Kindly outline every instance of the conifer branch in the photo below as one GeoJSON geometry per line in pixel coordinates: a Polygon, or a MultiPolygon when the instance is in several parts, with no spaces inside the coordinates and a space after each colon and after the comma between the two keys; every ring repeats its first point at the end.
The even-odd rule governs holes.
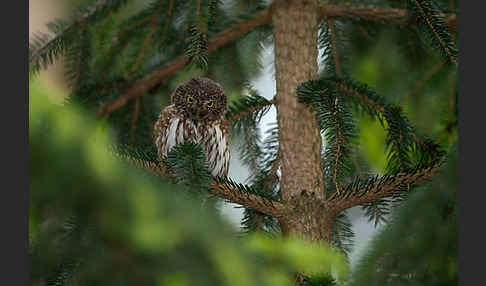
{"type": "Polygon", "coordinates": [[[287,214],[288,210],[285,205],[269,198],[262,194],[254,194],[248,191],[241,191],[241,186],[230,180],[223,180],[219,179],[211,182],[211,186],[210,193],[224,199],[251,209],[268,215],[277,218],[287,214]]]}
{"type": "Polygon", "coordinates": [[[149,172],[150,173],[162,178],[169,179],[170,173],[166,166],[162,163],[156,160],[153,160],[144,156],[134,156],[129,150],[121,149],[124,148],[119,146],[111,153],[123,162],[131,165],[135,167],[149,172]]]}
{"type": "Polygon", "coordinates": [[[417,185],[425,182],[434,176],[441,164],[440,163],[431,167],[417,170],[415,172],[407,173],[398,173],[394,175],[386,175],[379,177],[372,177],[364,182],[354,182],[349,185],[343,193],[339,194],[335,192],[328,200],[330,206],[328,212],[334,215],[352,207],[369,203],[395,195],[398,193],[405,192],[413,185],[417,185]]]}
{"type": "Polygon", "coordinates": [[[334,21],[328,18],[327,23],[330,35],[331,42],[332,48],[332,56],[334,61],[334,65],[336,73],[336,74],[339,78],[341,75],[341,68],[339,60],[336,41],[336,33],[334,25],[334,21]]]}
{"type": "MultiPolygon", "coordinates": [[[[384,118],[386,118],[387,108],[383,102],[378,102],[363,93],[355,89],[351,86],[347,85],[345,81],[331,81],[330,84],[345,93],[351,95],[362,102],[367,106],[370,107],[380,114],[384,118]]],[[[426,146],[425,142],[421,140],[419,136],[418,136],[411,130],[411,135],[414,141],[418,143],[421,146],[425,148],[426,146]]],[[[436,158],[442,157],[442,154],[433,149],[431,151],[436,158]]],[[[399,148],[396,144],[400,144],[397,142],[395,145],[396,148],[399,148]]]]}
{"type": "MultiPolygon", "coordinates": [[[[385,8],[379,8],[371,6],[351,6],[331,4],[320,5],[320,17],[325,18],[360,19],[378,22],[406,25],[408,24],[408,13],[405,9],[385,8]]],[[[149,90],[160,83],[165,79],[188,65],[191,61],[184,55],[180,55],[162,67],[145,76],[137,82],[122,95],[115,100],[104,105],[98,109],[97,116],[104,116],[117,110],[136,97],[141,96],[145,96],[149,90]]],[[[208,39],[208,53],[212,52],[223,46],[227,45],[239,37],[261,26],[269,24],[271,19],[271,7],[258,12],[249,20],[245,22],[237,24],[208,39]]],[[[455,19],[455,16],[450,18],[455,19]]]]}
{"type": "Polygon", "coordinates": [[[422,20],[441,48],[450,62],[454,63],[457,67],[457,62],[455,53],[452,49],[452,42],[449,34],[445,31],[441,30],[442,27],[445,26],[440,16],[435,14],[436,11],[433,11],[432,7],[428,1],[429,0],[409,0],[415,8],[413,11],[418,14],[418,18],[422,20]]]}
{"type": "Polygon", "coordinates": [[[274,98],[266,103],[252,106],[245,110],[236,114],[231,115],[230,117],[226,118],[226,121],[229,123],[240,120],[242,118],[251,114],[253,114],[258,111],[262,110],[276,103],[276,101],[274,98]]]}
{"type": "Polygon", "coordinates": [[[341,187],[338,176],[340,165],[340,164],[344,159],[342,158],[343,154],[342,148],[344,148],[343,143],[344,145],[344,139],[342,133],[340,122],[337,117],[338,109],[337,105],[338,99],[338,97],[336,97],[336,103],[334,115],[333,120],[335,126],[336,136],[336,146],[335,159],[333,164],[332,177],[336,188],[336,192],[339,193],[341,192],[341,187]]]}
{"type": "MultiPolygon", "coordinates": [[[[271,198],[271,196],[254,189],[238,183],[226,178],[217,178],[213,177],[207,190],[211,194],[233,203],[239,204],[245,207],[268,215],[277,218],[287,213],[287,207],[283,204],[271,198]]],[[[174,170],[167,166],[167,162],[163,162],[156,159],[156,154],[140,152],[129,147],[115,146],[113,154],[122,161],[166,179],[170,179],[174,178],[174,170]]],[[[186,143],[174,148],[182,149],[185,147],[190,147],[195,144],[188,144],[186,143]]],[[[176,154],[172,159],[180,163],[176,154]]]]}
{"type": "MultiPolygon", "coordinates": [[[[104,116],[117,110],[136,97],[146,95],[149,90],[158,84],[167,77],[172,75],[189,64],[190,60],[184,55],[182,55],[169,62],[163,67],[145,76],[134,84],[134,86],[127,90],[125,93],[115,100],[101,107],[97,113],[100,116],[104,116]]],[[[208,39],[208,52],[211,52],[231,42],[237,38],[251,31],[256,28],[268,23],[270,20],[270,14],[268,8],[255,14],[250,21],[238,24],[233,27],[227,29],[208,39]]]]}
{"type": "Polygon", "coordinates": [[[255,171],[258,170],[259,166],[257,156],[258,158],[258,154],[255,154],[255,148],[251,148],[254,147],[251,145],[256,144],[258,143],[253,141],[255,140],[251,140],[252,136],[249,132],[249,128],[244,128],[244,132],[245,134],[244,139],[246,142],[247,147],[248,145],[247,151],[248,153],[250,169],[255,171]]]}
{"type": "Polygon", "coordinates": [[[245,209],[245,212],[244,217],[242,221],[242,227],[245,231],[247,233],[254,231],[264,231],[264,225],[265,227],[264,218],[264,214],[257,211],[255,211],[251,209],[245,209]]]}

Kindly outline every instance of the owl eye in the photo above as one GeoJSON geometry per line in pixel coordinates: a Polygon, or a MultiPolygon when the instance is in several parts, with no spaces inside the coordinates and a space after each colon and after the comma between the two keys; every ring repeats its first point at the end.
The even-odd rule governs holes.
{"type": "Polygon", "coordinates": [[[207,106],[208,108],[212,108],[214,105],[214,101],[210,101],[207,106]]]}
{"type": "Polygon", "coordinates": [[[189,96],[188,96],[186,100],[188,104],[189,103],[192,103],[193,102],[193,98],[189,96]]]}

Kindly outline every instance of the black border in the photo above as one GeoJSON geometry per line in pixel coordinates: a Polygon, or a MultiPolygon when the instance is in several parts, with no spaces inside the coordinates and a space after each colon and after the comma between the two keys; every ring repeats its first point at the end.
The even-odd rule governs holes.
{"type": "Polygon", "coordinates": [[[459,117],[459,150],[458,154],[459,172],[458,176],[459,186],[459,255],[458,259],[459,267],[459,285],[480,285],[484,279],[481,274],[484,274],[484,244],[486,237],[483,233],[485,224],[483,219],[485,207],[484,195],[486,188],[478,181],[486,177],[486,170],[482,154],[486,145],[484,141],[485,123],[485,94],[484,89],[481,85],[485,84],[486,78],[484,71],[485,62],[484,55],[486,48],[484,37],[484,24],[480,24],[485,20],[484,10],[486,5],[485,1],[477,1],[459,0],[458,31],[459,63],[458,72],[459,80],[458,85],[459,95],[458,99],[459,117]]]}
{"type": "Polygon", "coordinates": [[[29,280],[28,275],[28,151],[28,69],[28,1],[8,1],[3,3],[2,9],[3,13],[0,22],[2,41],[2,75],[0,79],[2,83],[1,119],[3,126],[1,134],[1,142],[7,146],[2,147],[3,178],[7,180],[6,184],[2,184],[1,214],[1,228],[3,268],[0,285],[28,285],[29,280]]]}

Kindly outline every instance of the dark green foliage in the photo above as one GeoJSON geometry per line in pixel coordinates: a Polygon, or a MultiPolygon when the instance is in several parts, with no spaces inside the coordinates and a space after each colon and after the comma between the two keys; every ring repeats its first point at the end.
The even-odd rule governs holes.
{"type": "Polygon", "coordinates": [[[267,100],[256,93],[253,89],[249,88],[250,94],[249,96],[245,96],[238,100],[233,102],[229,107],[226,116],[227,120],[230,120],[230,124],[233,138],[239,140],[238,148],[240,152],[240,156],[244,163],[249,167],[252,172],[257,172],[259,168],[260,164],[259,160],[263,153],[261,149],[261,139],[259,126],[259,122],[264,114],[269,110],[271,103],[267,100]]]}
{"type": "Polygon", "coordinates": [[[390,212],[389,205],[390,203],[388,199],[381,199],[373,202],[364,204],[362,207],[365,212],[365,214],[368,218],[368,221],[373,223],[375,227],[381,222],[386,222],[387,220],[387,216],[388,216],[390,212]]]}
{"type": "Polygon", "coordinates": [[[331,276],[327,275],[313,275],[315,276],[308,277],[306,280],[304,285],[307,286],[333,286],[338,285],[336,281],[331,276]]]}
{"type": "Polygon", "coordinates": [[[207,164],[206,155],[202,147],[197,144],[191,142],[187,142],[172,148],[164,162],[173,173],[175,183],[187,185],[196,190],[205,190],[209,189],[211,177],[207,164]]]}
{"type": "Polygon", "coordinates": [[[157,151],[153,145],[145,150],[141,150],[140,148],[134,148],[128,145],[113,145],[108,149],[116,156],[124,158],[129,158],[137,160],[141,160],[147,162],[160,164],[160,160],[158,158],[157,151]]]}
{"type": "Polygon", "coordinates": [[[457,152],[452,152],[449,156],[449,161],[429,186],[417,188],[393,215],[390,222],[373,241],[368,251],[363,255],[353,276],[353,285],[457,285],[458,280],[457,265],[457,167],[457,152]]]}
{"type": "MultiPolygon", "coordinates": [[[[274,200],[280,200],[280,193],[278,184],[280,179],[277,173],[278,167],[277,157],[279,144],[278,137],[278,128],[275,123],[275,126],[268,130],[264,141],[262,145],[262,151],[258,159],[260,167],[252,171],[248,180],[251,185],[257,189],[261,189],[263,193],[274,200]]],[[[280,233],[280,228],[276,219],[267,215],[247,209],[245,209],[242,225],[243,229],[247,232],[262,230],[269,233],[280,233]]],[[[240,154],[243,155],[243,149],[240,154]]]]}
{"type": "Polygon", "coordinates": [[[195,26],[192,26],[189,31],[190,35],[189,43],[188,43],[185,54],[188,59],[192,62],[196,63],[197,66],[202,69],[206,69],[208,64],[208,53],[207,40],[207,36],[199,31],[195,26]]]}
{"type": "Polygon", "coordinates": [[[70,87],[72,88],[74,92],[81,88],[86,80],[90,74],[88,59],[90,58],[92,45],[91,36],[89,29],[86,25],[83,25],[78,32],[79,41],[77,41],[67,49],[65,57],[66,59],[66,78],[68,79],[70,87]]]}
{"type": "Polygon", "coordinates": [[[343,252],[346,256],[347,259],[352,250],[354,241],[354,233],[352,230],[352,225],[350,220],[348,216],[345,212],[340,212],[337,216],[334,222],[333,229],[333,236],[332,240],[333,246],[343,252]]]}
{"type": "Polygon", "coordinates": [[[323,82],[324,87],[328,86],[337,87],[340,92],[345,93],[353,104],[360,110],[364,111],[372,117],[380,122],[387,132],[386,142],[387,152],[387,159],[386,173],[391,174],[400,171],[408,171],[418,165],[423,166],[429,165],[437,162],[444,154],[440,146],[428,139],[421,139],[415,134],[415,130],[403,113],[400,107],[387,103],[384,97],[380,96],[367,85],[348,79],[332,78],[323,82]]]}
{"type": "MultiPolygon", "coordinates": [[[[108,105],[126,93],[128,89],[145,76],[165,66],[176,57],[186,55],[200,70],[201,76],[209,76],[218,82],[223,83],[228,94],[235,92],[240,93],[244,82],[258,74],[255,70],[261,50],[260,42],[268,36],[271,30],[260,29],[253,31],[241,40],[247,47],[241,50],[242,45],[230,45],[220,48],[230,52],[227,57],[215,62],[209,67],[208,39],[232,25],[246,20],[265,7],[260,3],[255,3],[247,7],[234,10],[234,15],[223,9],[221,1],[162,1],[154,0],[145,2],[145,6],[131,12],[118,13],[118,9],[127,1],[108,1],[102,5],[94,5],[95,9],[79,8],[75,18],[70,21],[58,21],[48,25],[54,36],[38,35],[33,37],[29,46],[31,75],[63,55],[67,56],[67,74],[73,88],[68,101],[80,103],[94,112],[99,111],[100,107],[108,105]],[[239,63],[228,81],[228,72],[222,73],[218,71],[224,68],[235,66],[231,62],[239,63]],[[243,59],[247,56],[253,59],[243,59]]],[[[151,96],[142,96],[138,103],[134,100],[106,116],[107,122],[116,134],[122,144],[147,146],[152,144],[151,135],[156,116],[167,102],[174,85],[180,84],[180,79],[157,85],[148,92],[151,96]]]]}
{"type": "Polygon", "coordinates": [[[318,46],[323,52],[319,55],[323,60],[324,70],[322,75],[326,77],[335,76],[339,76],[339,77],[347,75],[348,55],[349,54],[347,50],[348,40],[346,36],[346,25],[342,21],[331,19],[319,23],[319,29],[318,46]]]}
{"type": "MultiPolygon", "coordinates": [[[[276,126],[268,131],[265,141],[263,143],[260,134],[259,123],[262,117],[267,113],[271,106],[271,102],[257,94],[257,91],[248,86],[249,95],[244,97],[230,105],[226,116],[231,122],[233,141],[237,141],[237,146],[242,162],[247,166],[250,171],[250,175],[248,181],[252,187],[258,190],[266,197],[277,200],[279,199],[279,193],[277,188],[277,184],[279,179],[274,164],[276,164],[278,148],[278,130],[276,126]]],[[[271,233],[279,233],[279,228],[278,223],[275,218],[251,209],[245,209],[242,224],[242,229],[246,232],[259,231],[263,231],[271,233]]]]}
{"type": "Polygon", "coordinates": [[[428,0],[408,0],[408,8],[413,14],[415,21],[420,24],[420,27],[427,37],[427,39],[433,46],[441,54],[445,61],[457,65],[457,50],[451,36],[444,23],[440,14],[442,12],[434,1],[428,0]]]}
{"type": "MultiPolygon", "coordinates": [[[[320,127],[324,132],[326,139],[323,160],[324,172],[326,183],[326,192],[328,197],[338,190],[348,192],[359,190],[366,192],[374,187],[391,182],[393,175],[402,172],[410,174],[440,164],[445,154],[441,147],[429,139],[422,140],[414,133],[414,129],[403,114],[400,108],[387,103],[385,99],[377,94],[365,84],[357,83],[349,79],[333,77],[304,83],[296,90],[300,101],[313,107],[320,127]],[[354,105],[358,109],[367,113],[373,118],[379,121],[388,133],[385,142],[387,153],[387,163],[385,171],[389,176],[371,176],[366,179],[360,178],[363,174],[356,174],[355,179],[348,183],[346,187],[342,187],[344,174],[350,175],[353,167],[352,162],[353,152],[351,148],[353,141],[356,137],[352,114],[340,105],[345,99],[354,105]]],[[[368,219],[374,222],[375,226],[380,222],[385,222],[390,212],[391,203],[398,204],[403,200],[410,189],[410,185],[404,185],[397,189],[391,199],[380,199],[362,206],[368,219]]]]}
{"type": "Polygon", "coordinates": [[[29,66],[30,72],[37,73],[41,68],[45,68],[49,65],[53,63],[55,59],[64,53],[66,48],[70,44],[69,38],[73,37],[73,33],[66,33],[67,28],[70,24],[62,20],[58,20],[47,25],[49,31],[55,35],[53,36],[42,33],[35,33],[29,43],[29,66]]]}
{"type": "Polygon", "coordinates": [[[392,106],[387,106],[383,115],[387,123],[387,134],[386,143],[388,150],[388,154],[387,173],[393,173],[407,170],[411,167],[412,163],[410,158],[409,149],[413,142],[412,127],[409,123],[407,118],[402,115],[402,111],[400,107],[392,106]]]}
{"type": "Polygon", "coordinates": [[[329,195],[334,191],[341,191],[340,179],[351,170],[351,155],[353,152],[353,146],[356,136],[356,126],[352,115],[349,110],[348,97],[343,96],[339,91],[325,80],[311,81],[300,86],[297,90],[298,97],[300,101],[309,105],[315,110],[319,126],[325,137],[325,147],[323,157],[324,172],[326,183],[326,191],[329,195]]]}
{"type": "Polygon", "coordinates": [[[247,123],[251,123],[260,121],[263,115],[269,110],[271,103],[265,98],[259,95],[257,91],[248,86],[249,95],[243,97],[229,105],[227,115],[226,113],[226,118],[230,120],[234,118],[239,120],[232,121],[233,130],[236,132],[240,132],[242,126],[247,123]]]}

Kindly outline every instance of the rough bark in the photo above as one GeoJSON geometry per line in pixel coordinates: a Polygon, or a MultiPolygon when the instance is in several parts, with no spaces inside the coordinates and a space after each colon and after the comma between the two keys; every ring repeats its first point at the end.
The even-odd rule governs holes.
{"type": "Polygon", "coordinates": [[[317,62],[318,10],[316,1],[291,0],[277,2],[273,8],[272,19],[274,30],[276,81],[277,94],[276,102],[280,144],[279,148],[280,152],[282,178],[280,183],[280,187],[283,201],[294,207],[294,211],[284,218],[279,219],[284,235],[295,234],[314,241],[319,240],[330,240],[323,214],[317,214],[312,211],[313,201],[324,199],[323,178],[320,161],[322,141],[315,115],[312,110],[297,101],[296,90],[300,84],[317,77],[317,62]]]}

